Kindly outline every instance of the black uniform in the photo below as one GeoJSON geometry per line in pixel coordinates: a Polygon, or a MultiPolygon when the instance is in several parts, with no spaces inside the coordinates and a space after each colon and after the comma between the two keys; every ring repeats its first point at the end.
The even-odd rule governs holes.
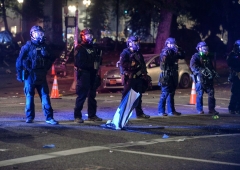
{"type": "Polygon", "coordinates": [[[227,63],[230,68],[230,72],[229,81],[233,82],[232,83],[231,92],[232,93],[230,98],[230,102],[228,108],[230,113],[233,114],[238,113],[239,115],[240,109],[240,101],[239,103],[240,95],[240,54],[233,51],[228,55],[227,59],[227,63]]]}
{"type": "Polygon", "coordinates": [[[81,112],[85,101],[88,96],[88,118],[92,118],[96,117],[97,103],[95,99],[96,95],[96,91],[97,89],[100,85],[100,77],[98,76],[98,72],[101,59],[97,48],[96,48],[91,44],[81,44],[76,47],[74,55],[75,59],[75,63],[74,64],[77,69],[77,79],[76,94],[78,95],[76,99],[76,102],[74,110],[74,116],[75,120],[77,118],[82,119],[82,112],[81,112]]]}
{"type": "Polygon", "coordinates": [[[42,108],[47,121],[53,119],[53,110],[51,106],[49,94],[49,90],[46,78],[47,72],[51,67],[55,59],[51,54],[50,56],[50,51],[45,43],[38,43],[32,40],[27,42],[21,49],[19,56],[16,61],[17,79],[20,81],[24,81],[24,90],[26,98],[26,106],[25,110],[27,119],[32,120],[35,118],[35,108],[34,101],[35,87],[41,99],[42,104],[42,108]]]}
{"type": "Polygon", "coordinates": [[[161,91],[160,100],[158,106],[158,112],[160,115],[165,114],[165,108],[166,102],[167,100],[167,105],[168,115],[172,115],[177,113],[175,109],[174,102],[174,97],[176,89],[178,85],[178,59],[184,59],[184,52],[175,47],[174,48],[170,48],[166,46],[162,51],[160,54],[160,67],[162,71],[159,78],[159,84],[161,87],[161,91]]]}
{"type": "Polygon", "coordinates": [[[123,50],[123,51],[120,55],[120,70],[124,76],[124,88],[122,94],[122,99],[124,99],[124,98],[131,89],[131,88],[135,91],[140,93],[139,100],[137,107],[135,108],[137,117],[149,118],[149,116],[144,114],[142,108],[142,93],[145,91],[146,87],[144,87],[143,76],[146,75],[147,75],[146,64],[142,55],[139,51],[135,51],[133,52],[128,48],[127,48],[123,50]],[[136,64],[134,66],[130,66],[133,60],[136,64]]]}
{"type": "Polygon", "coordinates": [[[214,87],[214,79],[216,76],[217,75],[213,66],[212,59],[211,61],[211,56],[207,55],[200,55],[200,53],[195,53],[192,57],[190,63],[190,68],[194,75],[194,80],[196,84],[197,99],[196,104],[196,108],[199,113],[204,113],[203,110],[203,95],[205,91],[208,95],[208,105],[209,113],[217,114],[219,113],[215,111],[215,106],[214,87]]]}

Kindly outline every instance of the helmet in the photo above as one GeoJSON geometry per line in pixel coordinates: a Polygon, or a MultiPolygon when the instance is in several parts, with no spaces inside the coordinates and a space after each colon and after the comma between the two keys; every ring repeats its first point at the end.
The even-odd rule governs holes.
{"type": "Polygon", "coordinates": [[[233,51],[237,53],[240,53],[240,40],[236,40],[238,41],[235,41],[233,51]]]}
{"type": "Polygon", "coordinates": [[[43,43],[45,41],[44,32],[43,28],[40,26],[36,25],[32,27],[30,31],[30,36],[32,41],[39,43],[43,43]]]}
{"type": "Polygon", "coordinates": [[[82,43],[87,44],[91,44],[93,41],[93,31],[90,29],[84,29],[80,32],[80,36],[82,43]]]}
{"type": "Polygon", "coordinates": [[[209,51],[208,46],[206,43],[207,42],[202,41],[204,42],[199,42],[196,47],[197,50],[201,53],[206,55],[208,52],[209,51]]]}
{"type": "Polygon", "coordinates": [[[199,52],[199,48],[205,46],[209,46],[205,43],[207,42],[202,41],[204,42],[199,42],[196,47],[196,48],[199,52]]]}
{"type": "Polygon", "coordinates": [[[167,44],[175,44],[176,46],[176,42],[175,38],[172,38],[171,37],[167,38],[167,40],[165,42],[165,46],[167,46],[167,44]]]}
{"type": "Polygon", "coordinates": [[[133,50],[134,51],[138,51],[140,49],[139,42],[139,38],[136,36],[130,36],[127,40],[127,46],[128,48],[133,50]]]}

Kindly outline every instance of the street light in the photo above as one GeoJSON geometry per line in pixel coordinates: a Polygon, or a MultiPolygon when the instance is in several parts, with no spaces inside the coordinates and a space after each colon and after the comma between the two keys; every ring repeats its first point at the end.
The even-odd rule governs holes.
{"type": "Polygon", "coordinates": [[[72,5],[70,5],[69,7],[68,5],[68,10],[72,12],[75,12],[76,10],[76,6],[72,5]]]}
{"type": "Polygon", "coordinates": [[[88,11],[88,7],[91,3],[91,0],[83,0],[83,3],[86,7],[86,19],[85,24],[86,22],[85,28],[87,25],[87,11],[88,13],[87,9],[88,11]]]}
{"type": "Polygon", "coordinates": [[[91,0],[83,0],[83,4],[87,7],[91,4],[91,0]]]}

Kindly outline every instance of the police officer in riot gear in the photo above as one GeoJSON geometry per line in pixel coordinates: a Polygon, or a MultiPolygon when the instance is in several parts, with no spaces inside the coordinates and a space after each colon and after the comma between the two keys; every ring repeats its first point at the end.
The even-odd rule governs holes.
{"type": "Polygon", "coordinates": [[[181,115],[181,113],[176,111],[175,109],[174,98],[175,92],[178,85],[178,59],[184,59],[184,52],[176,45],[176,41],[175,38],[169,37],[165,42],[165,46],[162,50],[160,54],[160,67],[162,71],[160,74],[159,79],[159,84],[161,87],[161,93],[159,102],[158,107],[158,115],[161,116],[168,116],[181,115]],[[165,106],[167,102],[167,112],[169,113],[165,113],[165,106]]]}
{"type": "Polygon", "coordinates": [[[51,67],[55,59],[50,53],[50,49],[48,47],[45,43],[44,31],[42,27],[36,25],[31,28],[30,33],[31,41],[27,41],[27,43],[22,47],[18,58],[17,59],[16,64],[17,76],[17,80],[24,83],[24,91],[26,98],[26,105],[25,109],[26,115],[26,123],[33,123],[35,116],[35,110],[34,101],[35,89],[36,89],[40,97],[42,103],[42,107],[44,114],[46,117],[46,123],[55,125],[59,123],[53,119],[53,111],[50,100],[49,94],[49,90],[46,78],[47,72],[51,67]]]}
{"type": "Polygon", "coordinates": [[[146,89],[146,87],[144,87],[144,82],[143,77],[147,75],[146,64],[142,55],[139,50],[140,49],[139,44],[139,40],[137,36],[130,36],[127,40],[127,48],[124,49],[120,55],[120,71],[124,78],[124,84],[123,82],[124,88],[122,92],[122,101],[124,98],[131,89],[131,88],[135,91],[140,93],[139,100],[137,107],[135,109],[137,118],[150,118],[150,116],[145,114],[144,113],[142,109],[142,94],[146,89]]]}
{"type": "Polygon", "coordinates": [[[197,45],[196,49],[199,51],[193,55],[190,62],[190,67],[192,71],[194,76],[194,80],[196,84],[196,91],[197,95],[196,108],[199,114],[204,114],[203,107],[203,95],[205,91],[208,95],[208,104],[209,114],[217,115],[220,113],[215,110],[215,106],[214,87],[214,78],[218,76],[213,66],[212,60],[210,55],[209,54],[209,50],[207,44],[204,42],[199,42],[197,45]]]}
{"type": "Polygon", "coordinates": [[[233,50],[230,53],[227,58],[227,63],[230,68],[230,70],[229,81],[232,83],[231,92],[230,102],[228,107],[230,115],[231,114],[240,114],[240,101],[239,103],[240,95],[240,40],[237,40],[234,44],[233,50]]]}
{"type": "Polygon", "coordinates": [[[74,114],[75,122],[78,123],[82,123],[84,122],[82,118],[82,111],[81,113],[86,98],[88,98],[88,120],[91,121],[102,121],[102,119],[97,116],[96,113],[97,109],[96,92],[97,88],[99,87],[101,82],[100,77],[98,74],[99,69],[101,61],[101,51],[95,47],[93,45],[93,33],[91,29],[85,29],[80,32],[81,44],[78,44],[76,48],[75,47],[74,58],[75,58],[74,65],[77,71],[77,81],[76,92],[77,96],[74,110],[74,114]]]}

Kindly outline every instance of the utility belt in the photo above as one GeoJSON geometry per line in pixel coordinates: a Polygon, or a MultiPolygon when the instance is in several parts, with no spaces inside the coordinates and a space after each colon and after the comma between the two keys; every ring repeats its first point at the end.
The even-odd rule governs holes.
{"type": "Polygon", "coordinates": [[[89,77],[91,75],[92,77],[93,74],[97,75],[97,71],[96,70],[92,71],[82,69],[75,67],[74,68],[77,73],[77,79],[80,79],[81,75],[86,74],[87,75],[88,73],[89,77]]]}
{"type": "Polygon", "coordinates": [[[142,76],[142,72],[140,69],[138,72],[134,73],[129,73],[127,72],[123,74],[125,75],[123,76],[128,77],[128,79],[132,79],[139,78],[142,76]]]}

